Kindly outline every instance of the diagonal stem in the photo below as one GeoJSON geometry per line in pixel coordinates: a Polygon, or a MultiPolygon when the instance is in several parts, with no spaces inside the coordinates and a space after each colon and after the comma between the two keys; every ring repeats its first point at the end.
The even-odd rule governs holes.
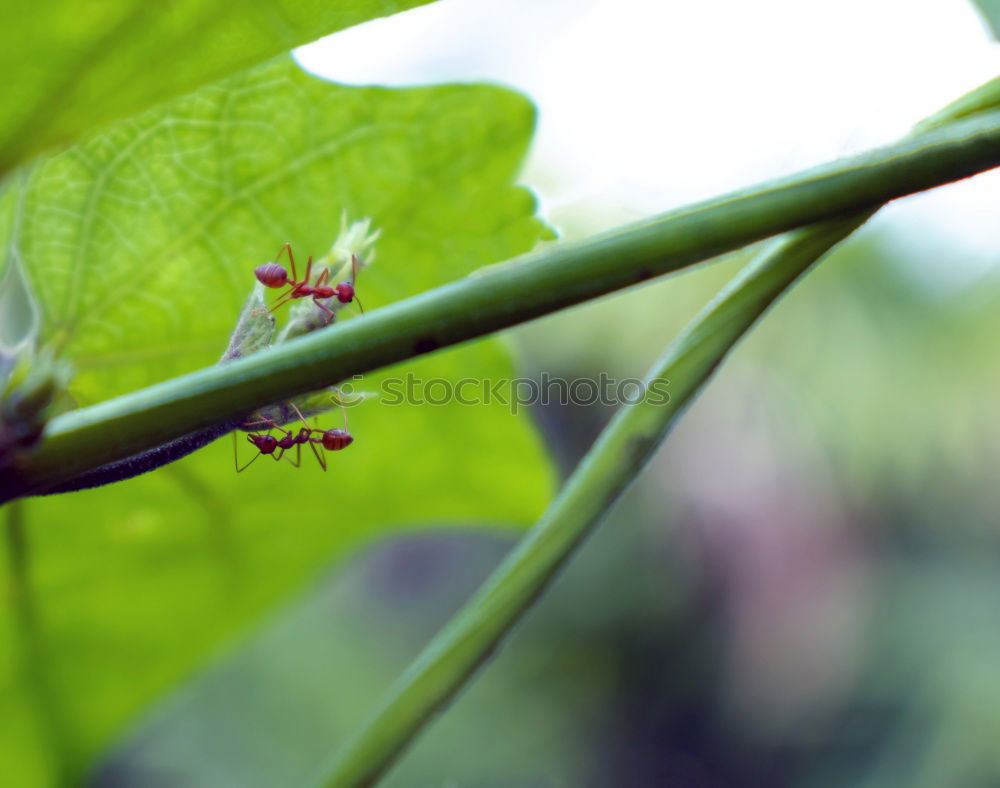
{"type": "Polygon", "coordinates": [[[867,214],[793,232],[779,241],[742,271],[669,347],[647,375],[643,400],[620,408],[537,525],[528,533],[473,597],[438,634],[390,690],[382,704],[326,768],[321,783],[338,787],[372,785],[436,713],[454,696],[549,583],[557,571],[602,518],[651,457],[675,421],[729,351],[768,307],[819,257],[865,222],[867,214]],[[668,389],[671,401],[663,405],[657,392],[668,389]]]}
{"type": "MultiPolygon", "coordinates": [[[[454,697],[547,586],[552,578],[640,472],[683,411],[734,346],[778,298],[822,256],[867,221],[874,210],[803,228],[779,238],[736,276],[668,347],[646,377],[644,399],[619,409],[541,519],[394,684],[367,722],[349,739],[318,776],[317,783],[338,788],[373,785],[433,717],[454,697]],[[656,392],[668,385],[671,400],[664,404],[656,392]]],[[[922,131],[1000,103],[1000,80],[996,80],[960,99],[916,128],[922,131]]]]}

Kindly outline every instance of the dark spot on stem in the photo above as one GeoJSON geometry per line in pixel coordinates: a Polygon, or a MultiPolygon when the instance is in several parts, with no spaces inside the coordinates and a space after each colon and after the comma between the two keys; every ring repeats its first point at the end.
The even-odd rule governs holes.
{"type": "Polygon", "coordinates": [[[628,451],[630,458],[630,464],[633,468],[638,469],[643,467],[657,447],[662,439],[662,436],[658,434],[649,435],[645,434],[641,434],[632,437],[629,442],[628,451]]]}
{"type": "Polygon", "coordinates": [[[432,336],[422,337],[415,342],[413,347],[415,355],[423,354],[431,352],[441,347],[441,343],[437,339],[432,336]]]}
{"type": "Polygon", "coordinates": [[[646,281],[654,276],[652,269],[648,267],[640,267],[636,272],[635,276],[635,280],[638,282],[646,281]]]}

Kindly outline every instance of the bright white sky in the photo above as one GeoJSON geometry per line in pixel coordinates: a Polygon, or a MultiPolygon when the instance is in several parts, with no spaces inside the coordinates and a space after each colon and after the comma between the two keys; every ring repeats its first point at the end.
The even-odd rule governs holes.
{"type": "MultiPolygon", "coordinates": [[[[428,6],[347,30],[298,50],[300,61],[311,71],[342,83],[402,85],[487,80],[511,85],[530,95],[539,108],[539,132],[523,180],[540,193],[545,214],[554,220],[583,213],[596,230],[891,141],[905,132],[912,123],[1000,72],[1000,50],[967,0],[499,0],[441,0],[428,6]]],[[[933,284],[968,282],[1000,261],[1000,178],[993,174],[897,204],[884,212],[883,226],[898,235],[909,268],[933,284]]]]}

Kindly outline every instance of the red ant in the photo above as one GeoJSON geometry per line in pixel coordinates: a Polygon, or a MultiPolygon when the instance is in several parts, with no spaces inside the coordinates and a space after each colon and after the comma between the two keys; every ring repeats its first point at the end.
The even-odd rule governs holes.
{"type": "Polygon", "coordinates": [[[244,427],[267,426],[268,432],[263,434],[254,432],[247,433],[247,440],[257,448],[258,452],[254,457],[241,467],[238,462],[234,432],[234,464],[238,473],[244,470],[262,455],[270,455],[275,461],[279,461],[294,445],[296,449],[296,460],[288,459],[295,468],[301,465],[301,444],[308,444],[323,471],[327,470],[326,458],[315,446],[320,443],[326,451],[339,451],[348,447],[355,440],[346,428],[336,428],[325,430],[310,428],[302,413],[292,404],[304,425],[296,434],[284,429],[271,420],[266,420],[245,423],[244,427]],[[271,429],[277,429],[285,434],[280,438],[276,438],[270,434],[271,429]],[[313,437],[314,433],[319,433],[320,437],[313,437]]]}
{"type": "MultiPolygon", "coordinates": [[[[263,455],[269,455],[276,461],[280,461],[285,452],[296,446],[296,460],[289,459],[293,466],[299,467],[301,460],[301,444],[308,443],[321,467],[325,472],[327,468],[326,459],[316,447],[319,443],[326,451],[339,451],[348,447],[355,439],[345,428],[335,428],[327,430],[311,429],[303,427],[294,436],[290,431],[282,430],[285,434],[280,438],[276,438],[269,433],[247,433],[247,440],[257,448],[258,453],[243,466],[239,466],[236,458],[234,441],[234,458],[237,473],[242,472],[258,458],[263,455]],[[319,433],[321,437],[313,437],[313,433],[319,433]]],[[[269,429],[277,426],[272,424],[269,429]]]]}
{"type": "MultiPolygon", "coordinates": [[[[310,297],[319,308],[328,314],[328,321],[335,319],[335,313],[324,304],[320,300],[335,297],[340,303],[347,304],[357,300],[353,283],[356,279],[359,266],[357,256],[352,254],[352,280],[342,282],[333,287],[326,284],[331,269],[324,268],[315,286],[309,284],[313,260],[311,254],[308,258],[305,276],[302,280],[297,280],[297,271],[290,243],[286,242],[276,254],[275,261],[263,264],[254,269],[255,277],[266,287],[278,289],[287,285],[291,288],[280,296],[278,300],[269,311],[274,312],[277,308],[294,299],[310,297]],[[292,271],[290,278],[286,269],[277,262],[283,252],[287,252],[292,271]]],[[[358,300],[358,305],[363,313],[363,308],[358,300]]]]}

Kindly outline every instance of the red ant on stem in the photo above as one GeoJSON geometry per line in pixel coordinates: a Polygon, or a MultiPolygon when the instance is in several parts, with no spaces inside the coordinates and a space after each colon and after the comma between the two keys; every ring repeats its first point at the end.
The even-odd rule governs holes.
{"type": "Polygon", "coordinates": [[[304,426],[295,434],[282,428],[270,419],[245,423],[243,427],[267,427],[268,433],[249,432],[246,438],[259,452],[243,466],[239,466],[236,449],[236,441],[234,432],[234,463],[237,473],[242,472],[261,456],[268,455],[279,462],[288,450],[296,447],[296,460],[288,459],[295,468],[301,465],[301,444],[308,444],[323,471],[327,470],[326,459],[316,447],[321,444],[326,451],[339,451],[348,447],[355,440],[346,428],[346,411],[345,415],[345,428],[336,428],[325,430],[309,427],[305,418],[293,403],[289,403],[298,415],[304,426]],[[273,428],[285,433],[281,438],[276,438],[269,433],[273,428]],[[312,437],[318,432],[320,437],[312,437]]]}
{"type": "MultiPolygon", "coordinates": [[[[264,263],[254,269],[255,277],[266,287],[277,289],[287,286],[291,288],[281,295],[269,311],[273,312],[278,308],[294,299],[310,297],[319,308],[328,314],[328,321],[332,321],[335,317],[334,311],[328,308],[321,300],[336,297],[340,303],[346,304],[357,301],[353,281],[356,280],[359,265],[357,255],[351,254],[352,270],[352,280],[341,282],[333,287],[325,284],[331,272],[329,268],[324,268],[315,285],[309,284],[313,262],[312,255],[308,257],[305,277],[298,281],[295,262],[290,243],[286,242],[275,256],[275,262],[264,263]],[[291,268],[291,277],[286,269],[277,262],[283,252],[287,252],[291,268]]],[[[362,306],[358,300],[358,307],[364,311],[362,306]]]]}

